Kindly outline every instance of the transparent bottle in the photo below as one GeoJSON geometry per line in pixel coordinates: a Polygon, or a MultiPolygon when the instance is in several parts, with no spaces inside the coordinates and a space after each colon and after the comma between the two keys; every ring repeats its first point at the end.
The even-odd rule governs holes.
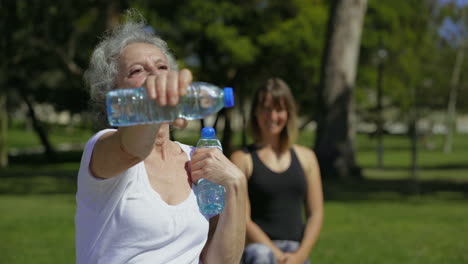
{"type": "Polygon", "coordinates": [[[129,126],[139,124],[170,122],[178,118],[182,118],[189,120],[201,119],[218,111],[225,107],[232,107],[234,103],[233,91],[231,87],[226,87],[223,89],[211,84],[203,82],[194,82],[188,87],[186,95],[179,97],[179,103],[175,106],[160,106],[156,100],[149,99],[145,87],[130,89],[118,89],[108,92],[106,100],[108,120],[111,126],[129,126]]]}
{"type": "MultiPolygon", "coordinates": [[[[196,195],[197,193],[197,201],[200,209],[203,214],[211,217],[212,216],[219,214],[223,211],[225,204],[225,188],[221,185],[212,182],[203,178],[197,182],[196,195]]],[[[216,136],[214,128],[210,127],[204,127],[201,132],[201,137],[197,144],[197,148],[207,147],[210,148],[219,148],[222,152],[222,146],[220,142],[216,136]]]]}

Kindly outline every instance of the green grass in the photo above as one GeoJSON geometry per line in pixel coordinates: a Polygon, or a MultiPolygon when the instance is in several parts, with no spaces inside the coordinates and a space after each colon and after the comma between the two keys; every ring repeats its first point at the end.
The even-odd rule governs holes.
{"type": "MultiPolygon", "coordinates": [[[[411,181],[409,142],[405,136],[385,136],[384,170],[376,167],[376,140],[359,134],[356,143],[358,163],[363,166],[364,181],[353,182],[324,182],[325,196],[325,222],[318,242],[311,254],[311,263],[438,263],[468,263],[468,220],[468,135],[456,135],[453,154],[443,154],[441,149],[443,137],[438,136],[431,137],[432,150],[421,147],[419,158],[419,193],[414,193],[415,183],[411,181]]],[[[12,165],[6,169],[0,169],[0,263],[74,263],[74,226],[76,178],[81,152],[59,152],[59,159],[53,163],[47,163],[45,157],[38,155],[24,155],[12,158],[12,165]]],[[[78,129],[54,128],[49,131],[54,145],[67,142],[84,143],[93,132],[78,129]]],[[[39,145],[39,141],[31,131],[16,128],[9,136],[9,146],[17,148],[39,145]]],[[[193,145],[198,137],[196,131],[175,131],[177,140],[193,145]]],[[[300,135],[299,143],[308,146],[312,145],[314,134],[307,132],[300,135]]],[[[234,145],[241,145],[240,133],[234,136],[234,145]]]]}
{"type": "MultiPolygon", "coordinates": [[[[92,132],[88,129],[81,128],[77,127],[67,127],[55,126],[49,128],[46,130],[49,136],[49,139],[53,145],[64,143],[78,144],[85,143],[89,139],[92,134],[92,132]]],[[[8,147],[12,149],[42,146],[39,137],[35,134],[33,130],[25,127],[17,125],[9,129],[8,138],[8,147]]]]}
{"type": "Polygon", "coordinates": [[[42,165],[33,163],[26,165],[25,164],[13,165],[6,169],[0,169],[0,195],[3,194],[29,195],[34,194],[67,194],[76,192],[76,177],[79,166],[78,162],[64,162],[66,163],[44,164],[42,165]]]}
{"type": "MultiPolygon", "coordinates": [[[[420,180],[439,180],[462,181],[468,181],[468,136],[464,135],[456,135],[455,142],[452,153],[443,153],[443,136],[439,135],[435,135],[423,141],[419,142],[418,148],[419,148],[417,159],[417,178],[420,180]],[[427,144],[432,147],[428,149],[425,145],[427,144]]],[[[383,169],[377,169],[376,140],[363,135],[360,135],[357,139],[357,160],[359,165],[363,167],[366,178],[373,179],[409,179],[413,177],[411,173],[411,155],[408,137],[398,136],[385,136],[384,141],[383,169]]]]}
{"type": "Polygon", "coordinates": [[[1,263],[33,263],[37,264],[62,263],[74,263],[74,230],[73,223],[75,207],[74,194],[59,195],[51,194],[44,194],[42,195],[4,195],[0,196],[0,210],[2,214],[0,218],[0,249],[1,263]]]}
{"type": "MultiPolygon", "coordinates": [[[[468,231],[468,213],[466,200],[450,200],[412,199],[406,200],[337,201],[327,202],[325,206],[325,221],[318,244],[311,254],[311,261],[317,263],[448,263],[467,263],[468,256],[466,235],[468,231]]],[[[2,257],[2,263],[74,263],[74,237],[73,220],[75,207],[73,194],[37,194],[35,195],[0,195],[0,209],[3,213],[0,223],[1,238],[0,243],[0,253],[2,257]]]]}
{"type": "MultiPolygon", "coordinates": [[[[418,163],[421,168],[447,168],[468,167],[468,136],[464,135],[456,135],[452,153],[443,153],[443,143],[444,137],[441,135],[435,135],[423,140],[419,141],[418,148],[418,163]]],[[[388,135],[384,137],[384,143],[383,166],[389,168],[400,167],[409,167],[411,163],[410,143],[408,137],[402,136],[388,135]]],[[[377,157],[376,152],[377,144],[376,140],[365,135],[358,135],[356,142],[358,163],[362,166],[367,167],[376,167],[377,163],[377,157]]]]}
{"type": "Polygon", "coordinates": [[[466,234],[468,234],[468,225],[467,221],[468,213],[466,201],[445,201],[425,199],[424,200],[392,201],[379,200],[373,201],[327,202],[325,208],[325,219],[323,229],[316,248],[312,252],[311,257],[312,263],[381,263],[413,263],[436,264],[468,263],[468,256],[466,234]]]}

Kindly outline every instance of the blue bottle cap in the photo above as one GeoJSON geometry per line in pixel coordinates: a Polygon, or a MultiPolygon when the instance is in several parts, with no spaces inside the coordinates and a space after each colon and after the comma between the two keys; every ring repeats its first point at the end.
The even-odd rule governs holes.
{"type": "Polygon", "coordinates": [[[234,106],[234,101],[233,88],[231,87],[225,87],[224,90],[224,106],[225,108],[229,108],[234,106]]]}
{"type": "Polygon", "coordinates": [[[216,138],[216,136],[215,129],[212,127],[204,127],[201,131],[201,137],[204,138],[216,138]]]}

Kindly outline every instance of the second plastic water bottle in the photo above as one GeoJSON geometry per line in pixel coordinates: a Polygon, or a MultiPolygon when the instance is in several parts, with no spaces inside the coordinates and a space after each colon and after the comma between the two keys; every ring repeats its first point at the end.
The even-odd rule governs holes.
{"type": "Polygon", "coordinates": [[[186,95],[179,97],[179,103],[175,106],[161,106],[154,100],[149,99],[145,87],[130,89],[118,89],[108,92],[106,101],[108,119],[110,126],[129,126],[139,124],[170,122],[178,118],[182,118],[189,120],[201,119],[220,110],[222,107],[232,107],[234,104],[234,98],[232,88],[228,87],[221,89],[214,85],[203,82],[193,82],[188,88],[186,95]]]}
{"type": "MultiPolygon", "coordinates": [[[[213,216],[218,214],[222,212],[224,208],[225,204],[225,189],[222,185],[216,184],[208,180],[202,178],[198,181],[197,186],[197,201],[200,209],[203,214],[209,216],[213,216]]],[[[210,148],[219,148],[222,152],[222,146],[220,142],[216,136],[214,128],[210,127],[204,127],[201,132],[201,137],[197,144],[197,148],[207,147],[210,148]]]]}

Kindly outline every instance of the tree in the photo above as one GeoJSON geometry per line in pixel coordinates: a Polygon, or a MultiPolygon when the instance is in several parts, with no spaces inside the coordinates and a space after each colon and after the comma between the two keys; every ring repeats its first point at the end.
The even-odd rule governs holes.
{"type": "Polygon", "coordinates": [[[354,112],[353,101],[353,93],[357,69],[363,21],[367,5],[367,0],[348,1],[344,0],[334,0],[331,5],[325,49],[323,56],[319,101],[318,103],[320,115],[318,121],[315,149],[323,174],[332,178],[340,178],[361,175],[355,159],[353,117],[354,112]]]}
{"type": "Polygon", "coordinates": [[[7,140],[8,120],[8,116],[6,112],[6,95],[0,94],[0,168],[6,167],[8,164],[8,149],[7,140]]]}
{"type": "MultiPolygon", "coordinates": [[[[28,116],[33,128],[45,149],[47,155],[50,160],[55,159],[55,150],[48,137],[48,131],[43,121],[38,119],[35,109],[36,103],[49,103],[57,110],[67,110],[73,113],[83,112],[87,107],[87,93],[83,86],[82,74],[88,62],[90,53],[98,40],[96,36],[101,35],[108,25],[112,23],[125,6],[125,1],[95,1],[92,6],[88,3],[64,1],[31,1],[19,0],[1,2],[2,17],[7,20],[2,26],[2,69],[0,81],[2,88],[1,99],[9,98],[6,105],[12,110],[23,102],[28,107],[28,116]],[[13,98],[21,98],[14,103],[13,98]]],[[[6,148],[3,143],[0,149],[0,153],[6,153],[6,148]]],[[[0,115],[6,115],[4,107],[0,107],[0,115]]],[[[2,123],[7,120],[2,118],[2,123]]]]}
{"type": "MultiPolygon", "coordinates": [[[[1,89],[0,92],[0,167],[6,167],[8,164],[8,152],[7,137],[8,125],[7,102],[7,94],[6,89],[1,89]]],[[[3,73],[8,69],[8,62],[9,64],[8,55],[9,45],[11,37],[12,32],[6,30],[6,25],[11,24],[12,20],[12,14],[4,11],[7,9],[3,2],[0,2],[0,15],[2,18],[0,25],[0,32],[3,32],[3,36],[0,41],[0,72],[3,73]]],[[[6,85],[7,79],[5,74],[0,74],[0,87],[5,87],[6,85]]]]}
{"type": "Polygon", "coordinates": [[[452,72],[449,86],[450,88],[449,97],[447,107],[447,119],[446,123],[447,129],[444,145],[444,152],[449,154],[452,150],[453,138],[455,127],[456,111],[456,107],[458,91],[465,53],[465,50],[468,46],[468,42],[466,38],[468,38],[468,30],[467,26],[468,20],[466,12],[467,12],[468,4],[461,1],[440,1],[441,9],[448,9],[455,17],[456,22],[451,16],[446,16],[442,15],[444,20],[440,28],[440,34],[442,38],[456,48],[456,57],[452,72]]]}
{"type": "MultiPolygon", "coordinates": [[[[141,10],[148,21],[167,42],[182,65],[192,70],[196,79],[234,87],[237,109],[244,109],[243,105],[248,102],[255,88],[268,77],[273,75],[281,77],[289,83],[295,94],[301,94],[306,90],[311,96],[298,96],[298,102],[304,106],[302,109],[309,114],[314,111],[310,107],[315,92],[313,88],[314,82],[318,77],[320,58],[315,55],[320,53],[322,43],[318,41],[322,35],[323,23],[326,18],[325,6],[321,0],[268,1],[244,0],[235,5],[230,1],[221,1],[187,0],[182,3],[173,1],[148,1],[141,0],[131,2],[131,6],[141,10]]],[[[218,117],[226,119],[223,139],[223,147],[229,152],[229,145],[232,144],[229,122],[229,111],[220,111],[218,117]]]]}
{"type": "MultiPolygon", "coordinates": [[[[131,6],[141,11],[155,31],[167,41],[169,46],[179,60],[180,66],[190,68],[194,74],[195,79],[214,83],[220,86],[234,86],[237,95],[239,78],[238,71],[244,65],[255,59],[256,49],[249,38],[242,34],[236,24],[242,18],[244,9],[228,1],[214,1],[192,0],[181,3],[174,1],[132,1],[131,6]]],[[[232,131],[230,127],[230,110],[223,110],[218,114],[217,119],[221,117],[225,119],[222,140],[223,147],[226,153],[230,152],[232,144],[232,131]]],[[[209,125],[216,126],[217,122],[209,125]]]]}
{"type": "MultiPolygon", "coordinates": [[[[466,35],[463,31],[463,11],[467,7],[462,1],[446,0],[432,0],[382,1],[370,0],[365,20],[357,85],[359,89],[356,96],[358,109],[361,114],[361,118],[368,122],[377,122],[374,97],[377,74],[375,59],[379,49],[384,46],[388,53],[385,63],[385,80],[382,89],[384,102],[382,106],[384,113],[388,114],[392,110],[398,110],[398,116],[384,115],[386,127],[395,122],[408,122],[408,132],[411,132],[412,122],[412,110],[416,103],[415,98],[417,98],[419,117],[431,120],[433,113],[437,111],[441,112],[450,109],[449,113],[454,113],[455,107],[460,111],[466,111],[466,100],[457,99],[455,95],[463,90],[463,74],[454,73],[462,73],[467,64],[461,58],[466,48],[461,48],[461,44],[466,35]],[[425,96],[412,97],[413,89],[418,90],[417,94],[425,96]]],[[[423,131],[427,136],[432,131],[423,131]]],[[[447,138],[451,134],[450,129],[447,138]]]]}
{"type": "MultiPolygon", "coordinates": [[[[320,66],[320,53],[322,49],[324,25],[327,18],[325,0],[297,0],[287,1],[275,0],[269,1],[243,0],[236,4],[225,0],[206,1],[202,0],[162,1],[133,0],[78,2],[72,4],[68,1],[59,2],[47,0],[41,3],[19,0],[13,2],[18,7],[8,9],[7,13],[14,14],[17,21],[18,29],[13,31],[15,36],[11,43],[19,52],[11,69],[20,68],[20,73],[13,70],[7,74],[18,79],[17,86],[24,90],[33,108],[36,103],[46,102],[52,104],[58,110],[83,111],[87,105],[87,96],[81,80],[81,75],[88,62],[90,53],[104,30],[114,24],[127,7],[137,8],[159,35],[168,42],[169,46],[179,60],[179,64],[192,70],[196,79],[215,83],[221,86],[234,86],[238,106],[247,102],[254,89],[268,77],[275,75],[286,80],[296,95],[306,92],[311,96],[297,96],[301,111],[312,120],[315,110],[312,106],[317,93],[314,88],[317,86],[320,66]]],[[[229,117],[232,110],[220,112],[218,120],[225,120],[223,143],[227,152],[232,141],[229,117]]],[[[8,88],[17,96],[20,90],[15,88],[8,88]]]]}

